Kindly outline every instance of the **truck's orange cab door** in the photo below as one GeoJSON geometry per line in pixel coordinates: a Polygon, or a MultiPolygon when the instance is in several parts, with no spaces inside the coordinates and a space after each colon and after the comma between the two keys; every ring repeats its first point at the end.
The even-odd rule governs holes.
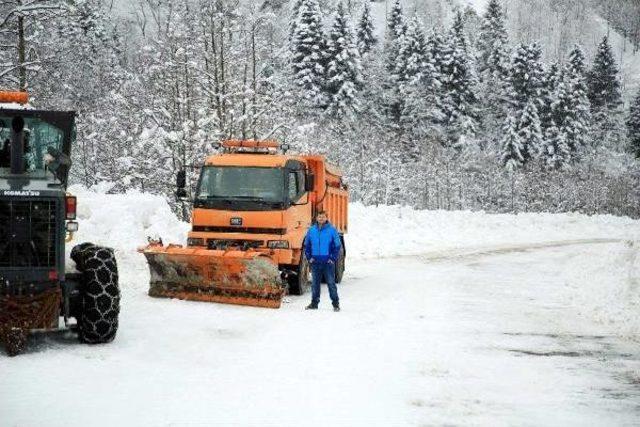
{"type": "Polygon", "coordinates": [[[288,207],[284,214],[284,223],[287,228],[287,237],[289,241],[291,249],[294,249],[294,257],[296,264],[300,256],[298,252],[302,247],[303,240],[310,225],[312,220],[312,201],[309,193],[305,191],[306,168],[303,162],[296,160],[289,160],[286,166],[286,187],[288,203],[288,207]]]}

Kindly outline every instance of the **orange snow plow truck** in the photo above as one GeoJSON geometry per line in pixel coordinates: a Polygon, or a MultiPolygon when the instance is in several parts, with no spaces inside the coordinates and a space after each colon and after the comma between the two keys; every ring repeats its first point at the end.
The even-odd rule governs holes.
{"type": "MultiPolygon", "coordinates": [[[[150,296],[276,308],[280,307],[283,296],[288,292],[297,295],[303,295],[310,286],[310,269],[303,250],[305,233],[319,210],[324,210],[342,238],[342,252],[336,267],[336,282],[340,282],[345,268],[345,254],[344,235],[347,231],[348,192],[339,169],[327,163],[324,157],[319,155],[286,155],[286,148],[273,141],[233,141],[222,142],[222,153],[211,156],[205,162],[193,197],[192,228],[188,235],[187,246],[170,244],[164,247],[161,241],[152,241],[142,251],[146,257],[150,268],[150,296]]],[[[185,172],[180,172],[177,179],[178,197],[186,198],[185,172]]]]}

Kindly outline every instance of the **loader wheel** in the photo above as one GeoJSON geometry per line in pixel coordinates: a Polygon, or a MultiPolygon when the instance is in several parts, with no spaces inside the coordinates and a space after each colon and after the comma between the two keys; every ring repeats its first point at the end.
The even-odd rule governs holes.
{"type": "Polygon", "coordinates": [[[345,268],[345,254],[344,245],[341,249],[340,253],[340,257],[336,265],[335,274],[335,282],[339,284],[342,280],[344,274],[345,268]]]}
{"type": "Polygon", "coordinates": [[[304,295],[310,287],[310,267],[308,261],[303,253],[301,256],[301,261],[298,267],[297,274],[289,276],[289,288],[290,294],[295,295],[304,295]]]}
{"type": "Polygon", "coordinates": [[[26,345],[27,339],[27,330],[23,328],[16,327],[12,327],[7,330],[4,334],[4,342],[7,354],[11,357],[13,357],[21,353],[26,345]]]}
{"type": "Polygon", "coordinates": [[[106,343],[114,340],[118,327],[118,319],[120,308],[120,291],[118,285],[118,274],[116,260],[112,249],[98,246],[88,243],[84,243],[75,247],[71,253],[71,257],[76,263],[78,269],[82,274],[80,290],[80,306],[77,318],[80,342],[91,344],[106,343]]]}

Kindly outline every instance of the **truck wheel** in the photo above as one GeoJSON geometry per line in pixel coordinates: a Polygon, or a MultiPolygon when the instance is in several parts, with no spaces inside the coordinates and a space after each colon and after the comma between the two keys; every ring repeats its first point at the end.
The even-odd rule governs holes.
{"type": "Polygon", "coordinates": [[[80,290],[80,307],[77,317],[79,336],[80,341],[89,344],[107,343],[113,340],[118,328],[118,319],[120,308],[120,291],[118,285],[118,272],[113,249],[97,246],[88,242],[74,247],[71,253],[71,257],[76,263],[78,269],[82,274],[80,290]]]}
{"type": "Polygon", "coordinates": [[[340,252],[340,256],[336,265],[335,276],[335,282],[339,284],[342,280],[344,274],[345,268],[345,252],[344,247],[343,245],[340,252]]]}
{"type": "Polygon", "coordinates": [[[297,274],[289,276],[289,290],[292,295],[304,295],[310,287],[310,267],[308,261],[302,253],[300,263],[298,267],[297,274]]]}

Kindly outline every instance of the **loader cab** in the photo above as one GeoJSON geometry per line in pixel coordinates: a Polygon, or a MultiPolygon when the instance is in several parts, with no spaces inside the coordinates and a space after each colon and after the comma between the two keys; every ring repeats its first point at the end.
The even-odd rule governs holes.
{"type": "Polygon", "coordinates": [[[2,108],[0,103],[0,179],[11,180],[17,180],[21,177],[30,181],[53,180],[66,187],[68,179],[71,146],[75,135],[75,113],[71,112],[8,108],[2,108]]]}
{"type": "Polygon", "coordinates": [[[75,112],[35,110],[18,103],[7,104],[5,92],[0,92],[0,279],[0,293],[19,293],[31,288],[38,289],[54,286],[65,279],[65,240],[77,230],[76,213],[76,199],[66,193],[69,168],[71,163],[69,158],[72,142],[75,136],[74,128],[75,112]]]}

